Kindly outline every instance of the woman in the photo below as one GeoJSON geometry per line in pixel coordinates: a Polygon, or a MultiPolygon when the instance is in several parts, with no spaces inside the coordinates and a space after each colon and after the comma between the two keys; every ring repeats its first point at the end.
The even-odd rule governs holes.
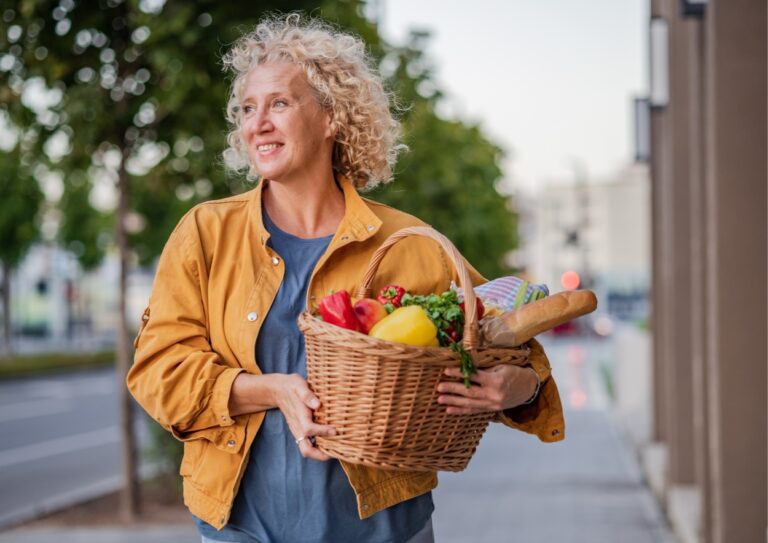
{"type": "MultiPolygon", "coordinates": [[[[314,436],[333,436],[336,429],[313,422],[313,412],[321,403],[307,385],[303,339],[295,323],[299,314],[330,290],[354,290],[374,250],[395,230],[424,223],[411,216],[360,197],[357,191],[389,180],[398,150],[398,124],[391,116],[386,93],[365,55],[362,41],[316,22],[303,23],[297,15],[266,20],[235,44],[224,60],[235,76],[227,112],[232,128],[225,157],[231,166],[263,181],[245,194],[196,206],[178,223],[161,256],[151,297],[136,342],[136,357],[126,383],[135,397],[151,416],[186,444],[181,468],[185,502],[195,517],[203,541],[313,542],[318,541],[412,542],[433,541],[431,490],[438,484],[435,473],[386,471],[337,461],[313,446],[314,436]]],[[[502,411],[499,420],[552,442],[563,438],[563,422],[558,396],[544,352],[535,344],[530,368],[502,367],[478,372],[470,389],[450,382],[440,383],[440,400],[451,413],[502,411]]],[[[409,239],[395,246],[382,264],[374,287],[395,282],[417,293],[442,292],[456,278],[441,249],[427,239],[409,239]]],[[[476,283],[484,279],[472,270],[476,283]]]]}

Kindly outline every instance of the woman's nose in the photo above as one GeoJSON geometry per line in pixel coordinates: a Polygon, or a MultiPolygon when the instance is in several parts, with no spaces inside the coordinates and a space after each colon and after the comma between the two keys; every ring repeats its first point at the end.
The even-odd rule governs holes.
{"type": "Polygon", "coordinates": [[[262,133],[271,131],[274,127],[269,114],[269,110],[266,108],[259,110],[256,114],[256,129],[258,133],[262,133]]]}
{"type": "Polygon", "coordinates": [[[274,129],[274,126],[267,112],[257,111],[250,115],[245,124],[247,131],[257,134],[266,133],[274,129]]]}

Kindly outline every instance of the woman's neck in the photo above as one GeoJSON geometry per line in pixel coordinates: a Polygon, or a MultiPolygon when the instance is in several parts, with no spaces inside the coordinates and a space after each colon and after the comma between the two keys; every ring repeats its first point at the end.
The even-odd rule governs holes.
{"type": "Polygon", "coordinates": [[[270,218],[281,230],[301,238],[315,238],[334,234],[343,217],[345,208],[344,195],[331,174],[323,180],[319,179],[304,183],[286,183],[264,180],[265,186],[262,194],[263,203],[270,218]]]}

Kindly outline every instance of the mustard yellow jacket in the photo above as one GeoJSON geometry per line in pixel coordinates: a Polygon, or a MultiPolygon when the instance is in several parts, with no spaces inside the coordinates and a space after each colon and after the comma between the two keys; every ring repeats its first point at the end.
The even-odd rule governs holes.
{"type": "MultiPolygon", "coordinates": [[[[149,302],[135,341],[135,360],[127,378],[127,387],[145,410],[185,445],[180,471],[183,478],[184,501],[192,513],[219,529],[226,525],[246,465],[250,447],[264,419],[264,412],[231,417],[227,408],[232,383],[240,372],[262,373],[254,356],[257,336],[283,278],[284,266],[280,256],[267,246],[268,233],[261,220],[261,185],[244,194],[196,206],[183,217],[169,238],[161,256],[149,302]]],[[[347,180],[340,178],[346,204],[344,217],[325,254],[320,258],[311,277],[307,302],[309,307],[331,290],[346,289],[352,293],[361,279],[371,255],[391,233],[406,226],[423,225],[417,218],[361,197],[347,180]]],[[[380,266],[374,292],[386,283],[397,283],[416,293],[443,292],[457,276],[443,251],[431,240],[410,237],[392,248],[380,266]]],[[[356,495],[360,518],[366,518],[378,511],[431,490],[437,485],[436,473],[388,471],[341,462],[356,495]]],[[[559,396],[544,351],[534,341],[530,360],[543,384],[536,402],[501,413],[497,419],[510,426],[536,435],[545,442],[557,441],[564,438],[564,424],[559,396]]],[[[472,269],[474,281],[481,284],[485,279],[472,269]]]]}

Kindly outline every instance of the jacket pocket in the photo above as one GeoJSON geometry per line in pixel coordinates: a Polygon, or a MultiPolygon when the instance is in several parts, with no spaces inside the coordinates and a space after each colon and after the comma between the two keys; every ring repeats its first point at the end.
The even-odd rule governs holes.
{"type": "Polygon", "coordinates": [[[138,348],[138,344],[141,336],[148,323],[150,316],[150,309],[148,305],[144,311],[141,318],[141,323],[133,344],[134,345],[134,349],[138,348]]]}

